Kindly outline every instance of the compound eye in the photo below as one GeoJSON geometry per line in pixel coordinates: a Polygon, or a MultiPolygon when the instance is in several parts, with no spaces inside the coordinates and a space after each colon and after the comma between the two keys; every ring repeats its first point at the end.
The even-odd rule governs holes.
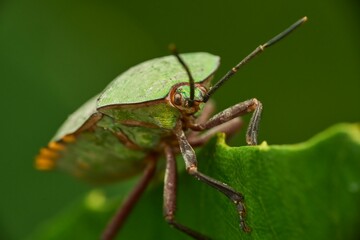
{"type": "Polygon", "coordinates": [[[174,98],[173,103],[176,105],[181,106],[182,104],[182,98],[181,94],[177,93],[174,95],[174,98]]]}

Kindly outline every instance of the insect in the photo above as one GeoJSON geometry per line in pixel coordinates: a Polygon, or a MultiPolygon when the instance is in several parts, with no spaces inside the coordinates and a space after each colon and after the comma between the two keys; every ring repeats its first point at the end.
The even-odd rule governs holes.
{"type": "Polygon", "coordinates": [[[216,90],[231,77],[244,65],[267,48],[280,40],[306,21],[308,17],[304,17],[279,34],[254,50],[211,87],[210,83],[219,65],[219,57],[208,53],[195,53],[179,54],[173,46],[173,55],[147,61],[129,69],[109,84],[103,92],[88,101],[70,116],[60,128],[48,145],[40,150],[35,162],[36,168],[42,170],[61,169],[75,176],[92,182],[103,183],[126,179],[142,172],[142,176],[132,192],[106,228],[102,236],[105,240],[113,239],[155,173],[155,167],[160,155],[165,155],[166,165],[164,181],[164,218],[171,226],[196,239],[208,239],[208,237],[176,221],[175,217],[176,199],[176,181],[177,173],[175,155],[180,151],[185,162],[186,170],[190,175],[221,192],[234,204],[239,216],[240,227],[246,232],[251,231],[245,221],[246,212],[243,195],[231,187],[202,173],[198,170],[196,157],[193,147],[203,145],[217,132],[231,133],[240,126],[239,116],[252,112],[252,116],[246,134],[246,140],[249,145],[257,145],[257,136],[262,107],[261,102],[254,98],[237,104],[211,117],[213,106],[209,99],[216,90]],[[204,134],[198,134],[204,130],[204,134]]]}

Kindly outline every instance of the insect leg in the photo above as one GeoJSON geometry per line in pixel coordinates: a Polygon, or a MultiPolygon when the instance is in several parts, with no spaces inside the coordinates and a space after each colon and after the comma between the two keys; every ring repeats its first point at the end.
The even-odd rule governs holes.
{"type": "Polygon", "coordinates": [[[243,231],[247,232],[251,231],[249,227],[245,224],[246,211],[244,201],[244,196],[240,193],[239,193],[231,187],[226,184],[212,178],[202,173],[197,170],[197,162],[195,153],[193,149],[186,138],[185,134],[181,128],[181,123],[177,125],[177,126],[174,132],[178,140],[181,152],[185,162],[187,172],[191,175],[210,186],[221,192],[231,200],[235,205],[239,214],[240,220],[240,225],[243,231]]]}
{"type": "Polygon", "coordinates": [[[253,111],[253,114],[248,127],[246,135],[246,140],[249,145],[257,145],[257,140],[258,128],[260,120],[262,109],[262,103],[255,98],[252,99],[248,100],[237,104],[222,111],[214,116],[204,124],[193,124],[189,127],[195,131],[199,131],[212,128],[221,124],[227,122],[232,119],[246,114],[253,111]]]}
{"type": "Polygon", "coordinates": [[[188,136],[188,140],[190,144],[192,147],[201,146],[205,144],[208,141],[215,135],[220,132],[222,132],[226,134],[226,139],[230,138],[240,129],[243,124],[243,121],[239,118],[234,118],[225,123],[218,126],[216,126],[212,128],[200,135],[199,134],[195,135],[190,135],[188,136]]]}
{"type": "Polygon", "coordinates": [[[156,160],[154,157],[150,157],[148,163],[148,164],[144,171],[143,176],[132,191],[124,201],[122,205],[110,221],[106,227],[102,235],[101,240],[110,240],[114,239],[119,229],[121,228],[129,214],[132,210],[135,205],[140,198],[142,194],[151,180],[155,172],[156,168],[156,160]]]}
{"type": "Polygon", "coordinates": [[[172,226],[195,239],[204,240],[209,238],[175,221],[176,199],[176,186],[177,176],[176,161],[173,150],[170,146],[166,145],[165,146],[166,167],[164,185],[164,201],[163,205],[164,213],[165,220],[172,226]]]}

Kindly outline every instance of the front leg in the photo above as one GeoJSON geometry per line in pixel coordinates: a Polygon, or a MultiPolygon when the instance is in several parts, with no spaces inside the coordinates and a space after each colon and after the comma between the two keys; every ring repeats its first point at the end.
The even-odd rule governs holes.
{"type": "Polygon", "coordinates": [[[231,200],[235,205],[239,214],[240,220],[240,225],[244,232],[249,232],[252,230],[245,224],[246,211],[244,201],[244,196],[236,191],[231,187],[226,184],[212,178],[198,171],[197,166],[197,162],[196,155],[193,149],[189,143],[182,128],[181,122],[179,121],[174,131],[179,143],[180,149],[185,162],[187,172],[199,180],[221,192],[231,200]]]}
{"type": "Polygon", "coordinates": [[[222,111],[214,116],[205,123],[201,123],[197,124],[197,123],[190,124],[188,127],[195,131],[199,131],[209,129],[229,121],[234,118],[244,115],[250,112],[253,112],[253,114],[248,127],[246,135],[246,140],[249,145],[257,145],[257,140],[258,128],[261,116],[262,108],[262,103],[255,98],[248,100],[237,104],[222,111]]]}

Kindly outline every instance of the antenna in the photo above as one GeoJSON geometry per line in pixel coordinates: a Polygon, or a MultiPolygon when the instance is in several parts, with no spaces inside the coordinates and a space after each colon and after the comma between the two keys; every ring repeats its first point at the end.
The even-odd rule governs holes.
{"type": "Polygon", "coordinates": [[[302,24],[307,21],[307,17],[305,16],[293,24],[285,30],[268,41],[262,45],[259,46],[252,52],[223,76],[207,93],[204,97],[202,101],[207,102],[210,97],[215,91],[238,71],[238,69],[244,65],[256,56],[263,52],[266,48],[271,46],[278,42],[297,28],[302,24]]]}
{"type": "Polygon", "coordinates": [[[185,70],[189,78],[190,90],[190,96],[189,107],[191,107],[193,106],[194,98],[194,93],[195,85],[194,80],[192,76],[189,68],[184,61],[180,56],[178,52],[175,44],[171,44],[170,43],[169,48],[172,53],[177,59],[178,60],[185,70]]]}

